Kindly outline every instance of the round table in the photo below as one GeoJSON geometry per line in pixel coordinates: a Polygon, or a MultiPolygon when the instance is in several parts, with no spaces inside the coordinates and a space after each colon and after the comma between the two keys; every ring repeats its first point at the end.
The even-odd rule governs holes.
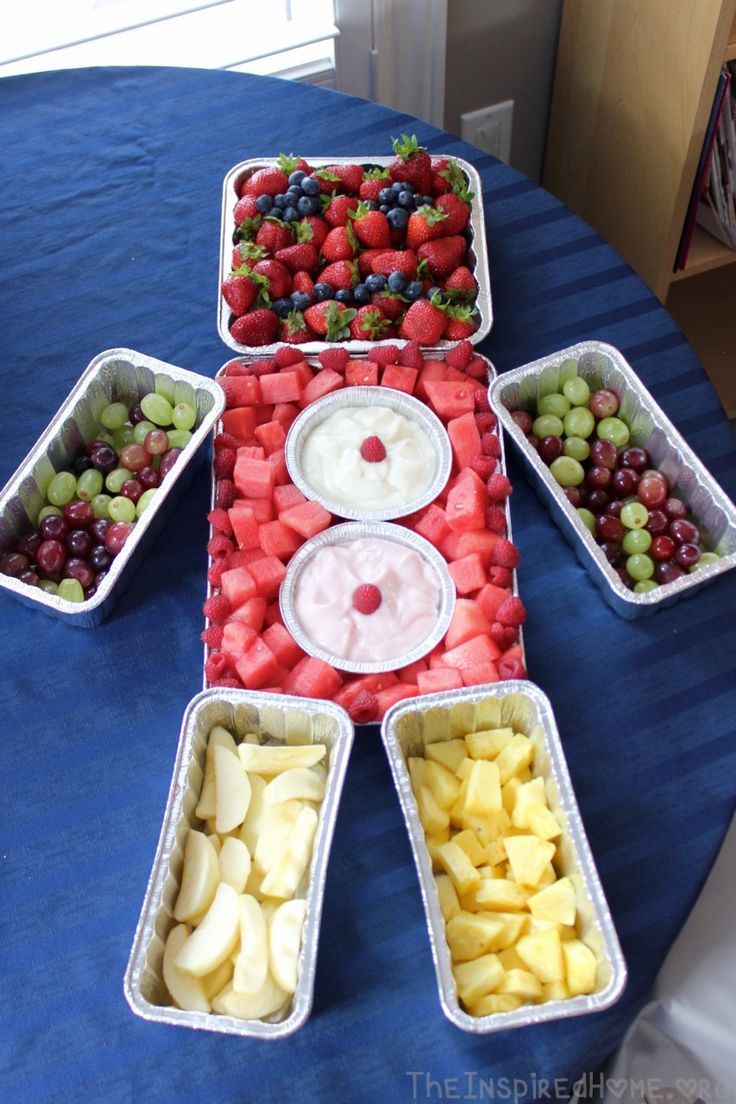
{"type": "MultiPolygon", "coordinates": [[[[529,675],[552,699],[584,822],[628,963],[630,981],[619,1004],[604,1013],[483,1037],[462,1034],[441,1013],[415,869],[383,748],[375,729],[356,736],[328,874],[313,1014],[304,1029],[285,1042],[264,1043],[151,1024],[132,1015],[121,984],[160,829],[184,706],[202,688],[201,607],[205,592],[208,472],[202,463],[188,495],[107,621],[94,630],[75,629],[1,595],[4,732],[2,744],[2,1082],[6,1104],[126,1102],[371,1101],[498,1098],[562,1099],[614,1049],[642,1003],[713,862],[734,808],[735,627],[736,573],[655,616],[630,623],[611,611],[527,484],[512,454],[512,521],[522,558],[518,583],[529,613],[525,636],[529,675]]],[[[480,348],[501,372],[586,338],[608,341],[621,350],[728,494],[736,490],[736,449],[716,396],[682,334],[638,277],[589,227],[535,183],[449,134],[395,111],[311,86],[218,71],[120,68],[58,72],[0,80],[0,202],[3,431],[0,437],[0,482],[10,476],[97,351],[122,345],[212,377],[229,357],[215,330],[221,179],[239,160],[291,151],[310,156],[386,155],[393,135],[415,132],[427,147],[470,160],[482,178],[495,324],[480,348]]]]}

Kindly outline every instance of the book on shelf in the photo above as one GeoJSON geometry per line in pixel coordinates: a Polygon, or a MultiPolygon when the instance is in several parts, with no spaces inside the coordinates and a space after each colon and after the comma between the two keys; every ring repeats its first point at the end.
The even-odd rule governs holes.
{"type": "Polygon", "coordinates": [[[707,186],[702,195],[698,206],[697,223],[730,249],[736,250],[736,62],[730,61],[724,68],[731,80],[717,124],[707,186]]]}

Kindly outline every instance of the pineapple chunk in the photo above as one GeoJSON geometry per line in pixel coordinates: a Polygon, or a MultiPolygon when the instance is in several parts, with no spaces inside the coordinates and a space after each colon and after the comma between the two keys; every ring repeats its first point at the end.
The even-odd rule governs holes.
{"type": "Polygon", "coordinates": [[[537,889],[541,889],[552,884],[558,880],[558,874],[550,861],[545,868],[537,884],[537,889]]]}
{"type": "Polygon", "coordinates": [[[438,895],[440,910],[446,923],[461,911],[460,905],[456,891],[449,875],[443,873],[435,876],[435,882],[438,895]]]}
{"type": "Polygon", "coordinates": [[[512,776],[506,783],[502,785],[502,801],[504,809],[511,818],[516,802],[516,796],[522,784],[519,778],[512,776]]]}
{"type": "Polygon", "coordinates": [[[466,734],[465,740],[469,755],[474,759],[494,759],[514,737],[513,728],[507,727],[480,731],[475,733],[466,734]]]}
{"type": "Polygon", "coordinates": [[[545,783],[543,777],[538,777],[527,783],[519,782],[516,788],[512,817],[512,822],[515,827],[522,828],[528,828],[527,812],[530,805],[546,805],[546,796],[545,783]]]}
{"type": "Polygon", "coordinates": [[[467,829],[459,832],[452,836],[453,842],[463,850],[475,867],[480,867],[485,863],[486,859],[484,847],[474,832],[467,829]]]}
{"type": "Polygon", "coordinates": [[[462,780],[457,799],[452,807],[450,811],[450,823],[452,826],[460,829],[465,827],[464,819],[465,815],[464,809],[468,783],[467,780],[462,780]]]}
{"type": "Polygon", "coordinates": [[[472,1014],[479,1017],[502,1012],[507,1012],[515,1010],[520,1007],[522,1003],[521,999],[510,994],[500,994],[494,993],[483,997],[472,1006],[469,1010],[472,1014]]]}
{"type": "Polygon", "coordinates": [[[431,791],[437,803],[442,809],[449,810],[457,799],[460,788],[460,782],[450,770],[438,763],[428,760],[425,764],[423,785],[431,791]]]}
{"type": "Polygon", "coordinates": [[[542,985],[534,974],[524,969],[511,969],[506,972],[505,978],[496,988],[497,993],[513,995],[520,998],[523,1002],[530,1001],[540,1001],[543,997],[542,985]]]}
{"type": "Polygon", "coordinates": [[[464,816],[484,817],[502,810],[502,804],[499,773],[499,769],[495,763],[487,760],[476,760],[467,781],[467,790],[464,803],[464,816]]]}
{"type": "Polygon", "coordinates": [[[449,828],[449,813],[438,804],[433,792],[424,785],[420,785],[416,798],[419,817],[425,832],[430,835],[438,835],[449,828]]]}
{"type": "Polygon", "coordinates": [[[503,841],[505,849],[515,881],[536,888],[555,852],[554,844],[532,835],[509,836],[503,841]]]}
{"type": "Polygon", "coordinates": [[[503,837],[508,832],[510,825],[510,821],[508,813],[502,808],[497,811],[489,814],[483,818],[481,826],[477,829],[477,833],[482,843],[486,844],[497,841],[503,837]]]}
{"type": "Polygon", "coordinates": [[[556,818],[550,809],[546,806],[533,804],[527,808],[527,822],[529,831],[543,839],[550,840],[554,839],[561,835],[561,828],[556,818]]]}
{"type": "Polygon", "coordinates": [[[482,997],[487,995],[496,989],[504,980],[504,970],[495,954],[485,954],[471,961],[459,963],[453,966],[453,972],[460,1001],[467,1006],[473,1005],[482,997]]]}
{"type": "Polygon", "coordinates": [[[561,944],[566,971],[567,985],[571,996],[589,994],[594,991],[596,983],[597,964],[595,956],[591,950],[581,940],[570,940],[561,944]]]}
{"type": "Polygon", "coordinates": [[[425,773],[427,764],[425,759],[421,757],[409,757],[407,760],[407,766],[409,773],[411,782],[412,790],[415,796],[418,794],[420,788],[424,783],[425,773]]]}
{"type": "Polygon", "coordinates": [[[559,879],[528,898],[528,907],[533,917],[542,920],[553,920],[562,925],[574,925],[576,913],[576,902],[575,891],[570,879],[565,877],[559,879]]]}
{"type": "Polygon", "coordinates": [[[506,862],[507,856],[505,849],[503,840],[500,839],[485,845],[486,862],[494,868],[506,862]]]}
{"type": "Polygon", "coordinates": [[[521,775],[531,763],[533,757],[534,745],[528,737],[517,733],[510,742],[506,744],[495,760],[499,770],[500,780],[502,784],[507,782],[514,775],[521,775]]]}
{"type": "Polygon", "coordinates": [[[504,931],[504,923],[493,915],[488,913],[472,913],[462,910],[446,923],[446,939],[454,962],[469,961],[498,948],[500,939],[504,931]]]}
{"type": "Polygon", "coordinates": [[[425,759],[439,763],[452,772],[456,772],[462,761],[468,755],[465,740],[460,738],[444,741],[440,741],[427,745],[425,749],[425,759]]]}
{"type": "Polygon", "coordinates": [[[503,949],[498,952],[498,958],[505,970],[519,969],[526,970],[526,965],[518,954],[515,946],[510,946],[503,949]]]}
{"type": "Polygon", "coordinates": [[[458,779],[462,782],[467,780],[471,772],[474,761],[471,757],[465,757],[460,763],[456,769],[455,774],[458,779]]]}
{"type": "Polygon", "coordinates": [[[465,852],[451,840],[441,845],[437,850],[437,857],[442,867],[452,880],[458,894],[462,895],[473,892],[479,887],[481,879],[477,869],[473,866],[465,852]]]}
{"type": "Polygon", "coordinates": [[[437,836],[425,836],[425,842],[432,864],[433,871],[441,871],[445,869],[439,857],[439,851],[440,847],[449,841],[449,830],[437,836]]]}
{"type": "Polygon", "coordinates": [[[570,993],[566,983],[564,981],[560,982],[545,983],[542,985],[543,1001],[562,1000],[570,997],[570,993]]]}
{"type": "Polygon", "coordinates": [[[565,966],[563,956],[562,945],[558,931],[551,929],[526,935],[519,939],[516,945],[517,952],[527,967],[542,983],[561,981],[565,980],[565,966]]]}
{"type": "Polygon", "coordinates": [[[488,912],[488,915],[496,917],[503,925],[503,929],[499,936],[496,949],[503,949],[516,944],[528,926],[529,920],[528,914],[521,912],[499,912],[488,912]]]}
{"type": "Polygon", "coordinates": [[[527,892],[516,883],[505,879],[496,879],[492,878],[483,880],[475,895],[477,902],[485,909],[492,911],[510,911],[524,909],[527,899],[527,892]]]}

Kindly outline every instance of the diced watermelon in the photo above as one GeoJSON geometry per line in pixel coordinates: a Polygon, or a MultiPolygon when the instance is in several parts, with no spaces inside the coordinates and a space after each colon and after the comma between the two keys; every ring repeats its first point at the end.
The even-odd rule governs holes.
{"type": "Polygon", "coordinates": [[[237,549],[229,554],[226,558],[226,568],[243,567],[247,567],[257,560],[264,558],[264,554],[260,546],[252,549],[237,549]]]}
{"type": "Polygon", "coordinates": [[[257,425],[263,425],[273,420],[274,410],[275,408],[273,404],[262,404],[257,407],[256,410],[257,425]]]}
{"type": "Polygon", "coordinates": [[[302,360],[289,367],[290,371],[295,373],[298,377],[302,390],[306,387],[313,377],[316,374],[303,358],[302,360]]]}
{"type": "Polygon", "coordinates": [[[237,451],[236,457],[265,460],[266,453],[262,445],[258,444],[248,445],[239,447],[237,451]]]}
{"type": "Polygon", "coordinates": [[[417,369],[397,364],[393,365],[389,364],[384,369],[381,379],[381,386],[389,387],[412,395],[418,374],[417,369]]]}
{"type": "Polygon", "coordinates": [[[274,519],[274,505],[271,499],[237,498],[234,503],[232,509],[237,509],[241,507],[246,507],[251,509],[256,521],[259,525],[274,519]]]}
{"type": "Polygon", "coordinates": [[[398,676],[400,681],[415,685],[417,684],[417,677],[420,672],[426,672],[428,669],[428,664],[426,660],[422,658],[403,668],[398,671],[398,676]]]}
{"type": "Polygon", "coordinates": [[[428,670],[434,670],[445,667],[442,651],[435,651],[428,656],[428,670]]]}
{"type": "Polygon", "coordinates": [[[286,574],[286,569],[283,563],[277,558],[273,556],[267,556],[254,562],[248,568],[256,584],[257,592],[268,599],[275,597],[286,574]]]}
{"type": "Polygon", "coordinates": [[[396,684],[399,680],[396,673],[390,671],[365,675],[351,680],[343,686],[334,696],[335,702],[347,710],[359,693],[365,690],[376,695],[383,690],[396,684]]]}
{"type": "Polygon", "coordinates": [[[330,665],[316,657],[304,656],[294,667],[284,681],[283,686],[286,693],[312,698],[332,699],[340,688],[342,681],[340,674],[330,665]]]}
{"type": "Polygon", "coordinates": [[[380,721],[391,706],[397,702],[404,699],[417,696],[419,692],[418,687],[407,683],[399,682],[396,684],[385,688],[376,692],[376,696],[378,703],[378,712],[376,720],[380,721]]]}
{"type": "Polygon", "coordinates": [[[447,524],[453,531],[465,531],[473,529],[480,529],[484,527],[487,496],[486,488],[480,479],[472,472],[474,479],[466,478],[454,485],[447,496],[446,515],[447,524]]]}
{"type": "Polygon", "coordinates": [[[242,567],[235,567],[223,572],[221,579],[221,589],[229,603],[231,609],[235,610],[245,602],[256,595],[256,584],[248,568],[242,567]]]}
{"type": "Polygon", "coordinates": [[[286,433],[281,423],[275,420],[272,420],[256,427],[255,436],[264,449],[267,456],[268,455],[283,447],[286,437],[286,433]]]}
{"type": "Polygon", "coordinates": [[[283,511],[307,501],[302,492],[293,483],[288,483],[275,486],[273,498],[276,513],[280,516],[283,511]]]}
{"type": "Polygon", "coordinates": [[[302,394],[303,385],[299,375],[296,371],[291,370],[268,374],[264,374],[260,378],[262,401],[269,404],[298,402],[302,394]]]}
{"type": "Polygon", "coordinates": [[[499,676],[496,666],[493,662],[489,661],[468,667],[464,667],[460,669],[462,680],[464,686],[471,686],[491,683],[499,681],[499,676]]]}
{"type": "Polygon", "coordinates": [[[446,666],[441,666],[419,674],[417,680],[419,693],[426,694],[460,688],[463,684],[462,678],[458,669],[446,666]]]}
{"type": "Polygon", "coordinates": [[[346,366],[345,375],[345,381],[348,386],[374,386],[378,385],[379,373],[379,365],[371,361],[354,359],[348,362],[346,366]]]}
{"type": "Polygon", "coordinates": [[[249,442],[253,439],[256,426],[256,416],[255,409],[251,407],[240,407],[229,409],[224,411],[221,418],[223,431],[233,436],[243,443],[249,442]]]}
{"type": "Polygon", "coordinates": [[[506,659],[518,659],[524,662],[524,657],[521,645],[516,643],[504,651],[501,658],[506,659]]]}
{"type": "Polygon", "coordinates": [[[274,420],[279,421],[286,433],[299,413],[299,408],[290,403],[279,403],[274,406],[274,420]]]}
{"type": "Polygon", "coordinates": [[[452,562],[447,566],[455,584],[458,594],[465,595],[480,589],[486,583],[486,571],[479,553],[475,552],[452,562]]]}
{"type": "Polygon", "coordinates": [[[264,619],[264,624],[267,628],[274,624],[283,624],[283,618],[281,612],[280,606],[278,601],[272,601],[267,607],[264,619]]]}
{"type": "Polygon", "coordinates": [[[256,632],[260,632],[262,628],[267,604],[266,599],[257,595],[248,599],[236,609],[232,616],[232,620],[241,621],[248,625],[256,632]]]}
{"type": "Polygon", "coordinates": [[[448,365],[442,360],[427,358],[420,372],[415,389],[415,395],[423,400],[428,400],[426,384],[433,381],[448,381],[467,382],[468,376],[460,370],[448,365]]]}
{"type": "Polygon", "coordinates": [[[280,520],[292,530],[304,539],[310,538],[329,527],[333,516],[319,503],[315,501],[305,500],[304,502],[279,513],[280,520]]]}
{"type": "Polygon", "coordinates": [[[346,381],[343,376],[331,369],[323,369],[314,376],[302,391],[300,405],[304,408],[314,401],[344,386],[346,381]]]}
{"type": "Polygon", "coordinates": [[[298,535],[280,520],[273,520],[259,526],[259,543],[267,556],[275,556],[281,560],[285,561],[289,559],[302,543],[298,535]]]}
{"type": "Polygon", "coordinates": [[[263,631],[262,638],[276,657],[281,666],[290,669],[304,656],[304,652],[284,626],[278,622],[274,622],[263,631]]]}
{"type": "Polygon", "coordinates": [[[242,656],[257,638],[256,631],[242,621],[229,620],[224,624],[221,648],[222,652],[234,668],[242,656]]]}
{"type": "Polygon", "coordinates": [[[259,380],[256,376],[234,376],[227,379],[227,398],[229,407],[256,406],[261,403],[261,390],[259,380]]]}
{"type": "Polygon", "coordinates": [[[285,485],[291,481],[285,459],[285,450],[281,447],[267,457],[267,462],[272,466],[274,473],[274,486],[279,485],[285,485]]]}
{"type": "Polygon", "coordinates": [[[475,406],[475,388],[472,381],[466,377],[464,382],[444,380],[426,381],[425,386],[428,399],[435,412],[442,417],[449,418],[455,418],[467,413],[473,413],[475,406]]]}
{"type": "Polygon", "coordinates": [[[240,504],[236,504],[227,511],[239,549],[245,550],[259,548],[258,522],[255,517],[254,512],[250,507],[240,504]]]}
{"type": "Polygon", "coordinates": [[[275,682],[275,676],[279,667],[277,659],[261,638],[259,636],[242,655],[236,665],[236,670],[245,688],[253,690],[258,689],[268,683],[275,682]]]}
{"type": "Polygon", "coordinates": [[[509,592],[504,588],[495,585],[491,583],[486,583],[477,594],[475,598],[476,603],[485,615],[490,623],[496,620],[496,613],[501,603],[509,597],[509,592]]]}
{"type": "Polygon", "coordinates": [[[486,634],[476,636],[462,644],[444,653],[443,658],[446,665],[459,668],[475,666],[482,663],[493,662],[500,657],[501,651],[492,639],[486,634]]]}
{"type": "Polygon", "coordinates": [[[473,413],[468,413],[448,421],[447,430],[456,464],[459,470],[468,467],[472,461],[482,456],[481,439],[473,413]]]}
{"type": "Polygon", "coordinates": [[[477,603],[473,600],[458,598],[456,602],[451,622],[444,639],[445,648],[450,650],[475,636],[488,632],[490,628],[490,623],[477,603]]]}
{"type": "Polygon", "coordinates": [[[424,510],[412,526],[414,531],[432,543],[435,547],[439,547],[444,538],[448,535],[449,531],[444,510],[440,506],[433,502],[424,510]]]}
{"type": "Polygon", "coordinates": [[[454,558],[460,558],[477,551],[487,569],[490,565],[493,551],[499,539],[499,535],[486,529],[477,529],[454,534],[458,538],[455,547],[456,554],[454,558]]]}
{"type": "Polygon", "coordinates": [[[245,498],[271,498],[275,481],[274,465],[268,460],[254,459],[240,455],[239,449],[233,477],[236,487],[245,498]]]}

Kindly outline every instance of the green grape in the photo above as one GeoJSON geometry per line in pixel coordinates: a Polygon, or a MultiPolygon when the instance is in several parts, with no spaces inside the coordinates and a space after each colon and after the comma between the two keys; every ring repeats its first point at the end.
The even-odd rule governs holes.
{"type": "Polygon", "coordinates": [[[52,505],[47,505],[40,510],[38,517],[38,525],[47,516],[53,515],[62,516],[62,510],[56,506],[52,505]]]}
{"type": "Polygon", "coordinates": [[[580,507],[575,510],[578,516],[591,533],[595,535],[596,527],[596,517],[588,508],[580,507]]]}
{"type": "Polygon", "coordinates": [[[627,558],[625,566],[626,570],[632,579],[636,581],[641,581],[649,579],[653,576],[655,567],[654,562],[649,555],[641,553],[636,553],[627,558]]]}
{"type": "Polygon", "coordinates": [[[113,402],[105,407],[100,415],[100,422],[102,426],[109,430],[114,430],[124,425],[128,418],[128,408],[123,402],[113,402]]]}
{"type": "Polygon", "coordinates": [[[155,378],[154,390],[157,395],[163,397],[169,402],[172,407],[175,405],[175,381],[167,376],[159,376],[155,378]]]}
{"type": "Polygon", "coordinates": [[[196,410],[188,403],[180,402],[173,408],[172,417],[173,424],[177,430],[191,430],[194,426],[196,422],[196,410]]]}
{"type": "Polygon", "coordinates": [[[134,441],[134,428],[128,425],[114,429],[113,433],[114,447],[118,453],[126,445],[134,441]]]}
{"type": "Polygon", "coordinates": [[[60,581],[58,585],[58,593],[59,597],[71,602],[79,603],[84,601],[84,591],[78,579],[66,578],[60,581]]]}
{"type": "Polygon", "coordinates": [[[654,579],[650,578],[648,579],[642,579],[636,582],[634,588],[633,587],[635,593],[646,593],[650,591],[658,589],[658,584],[654,579]]]}
{"type": "Polygon", "coordinates": [[[570,401],[563,395],[559,393],[551,393],[540,398],[537,404],[537,412],[539,416],[553,415],[562,419],[570,409],[570,401]]]}
{"type": "Polygon", "coordinates": [[[534,435],[540,439],[547,436],[562,436],[563,430],[563,423],[561,419],[553,414],[537,416],[532,426],[534,435]]]}
{"type": "Polygon", "coordinates": [[[171,448],[184,448],[192,438],[192,434],[187,430],[179,429],[167,430],[170,449],[171,448]]]}
{"type": "Polygon", "coordinates": [[[573,359],[567,359],[559,366],[559,388],[564,394],[564,386],[567,380],[577,375],[578,365],[577,361],[573,359]]]}
{"type": "Polygon", "coordinates": [[[91,502],[95,497],[101,493],[103,486],[104,478],[101,472],[94,468],[89,468],[80,474],[77,480],[76,489],[76,496],[83,501],[91,502]]]}
{"type": "Polygon", "coordinates": [[[52,479],[48,487],[46,496],[50,504],[60,507],[64,506],[71,501],[75,494],[76,490],[76,479],[72,473],[68,472],[59,472],[52,479]]]}
{"type": "Polygon", "coordinates": [[[601,419],[597,427],[597,435],[600,439],[609,440],[618,447],[622,448],[628,443],[630,436],[629,428],[623,420],[614,416],[601,419]]]}
{"type": "Polygon", "coordinates": [[[106,490],[110,491],[113,495],[119,494],[122,484],[133,477],[133,473],[127,469],[120,467],[110,472],[106,477],[105,482],[106,490]]]}
{"type": "Polygon", "coordinates": [[[590,395],[590,389],[586,381],[578,376],[572,376],[565,381],[562,387],[563,394],[573,406],[586,406],[590,395]]]}
{"type": "Polygon", "coordinates": [[[567,437],[578,437],[586,439],[592,435],[595,424],[595,418],[588,408],[583,406],[574,406],[565,416],[563,424],[564,432],[567,437]]]}
{"type": "Polygon", "coordinates": [[[620,519],[623,525],[628,529],[643,529],[649,519],[649,513],[646,507],[637,500],[633,500],[624,504],[621,510],[620,519]]]}
{"type": "Polygon", "coordinates": [[[575,436],[570,436],[565,439],[563,446],[563,454],[581,462],[587,459],[590,453],[590,447],[586,439],[575,436]]]}
{"type": "Polygon", "coordinates": [[[156,425],[161,426],[168,426],[172,424],[173,409],[171,403],[161,395],[153,393],[148,393],[141,401],[140,405],[145,417],[156,425]]]}
{"type": "Polygon", "coordinates": [[[136,424],[133,431],[133,441],[138,444],[143,444],[148,433],[149,432],[157,428],[151,421],[144,420],[136,424]]]}
{"type": "Polygon", "coordinates": [[[38,585],[39,589],[47,593],[54,594],[58,594],[58,584],[52,580],[44,579],[40,579],[38,585]]]}
{"type": "Polygon", "coordinates": [[[562,455],[556,458],[550,465],[550,470],[557,483],[564,487],[569,486],[577,486],[581,484],[586,476],[582,466],[578,461],[571,457],[562,455]]]}
{"type": "Polygon", "coordinates": [[[143,493],[138,500],[135,511],[138,518],[149,508],[156,494],[157,488],[150,488],[143,492],[143,493]]]}
{"type": "Polygon", "coordinates": [[[112,433],[105,430],[100,430],[95,436],[95,441],[103,442],[109,445],[114,449],[115,447],[115,442],[112,433]]]}
{"type": "Polygon", "coordinates": [[[629,529],[625,534],[622,541],[623,550],[629,555],[647,552],[652,542],[651,534],[645,529],[629,529]]]}
{"type": "Polygon", "coordinates": [[[136,506],[131,499],[121,495],[112,498],[108,507],[110,519],[115,522],[131,522],[135,520],[136,514],[136,506]]]}
{"type": "Polygon", "coordinates": [[[719,555],[713,552],[702,552],[699,561],[691,566],[689,570],[692,572],[697,571],[699,568],[710,565],[719,561],[720,557],[719,555]]]}
{"type": "Polygon", "coordinates": [[[101,493],[94,496],[91,503],[96,518],[109,519],[109,504],[111,500],[111,496],[104,493],[101,493]]]}

